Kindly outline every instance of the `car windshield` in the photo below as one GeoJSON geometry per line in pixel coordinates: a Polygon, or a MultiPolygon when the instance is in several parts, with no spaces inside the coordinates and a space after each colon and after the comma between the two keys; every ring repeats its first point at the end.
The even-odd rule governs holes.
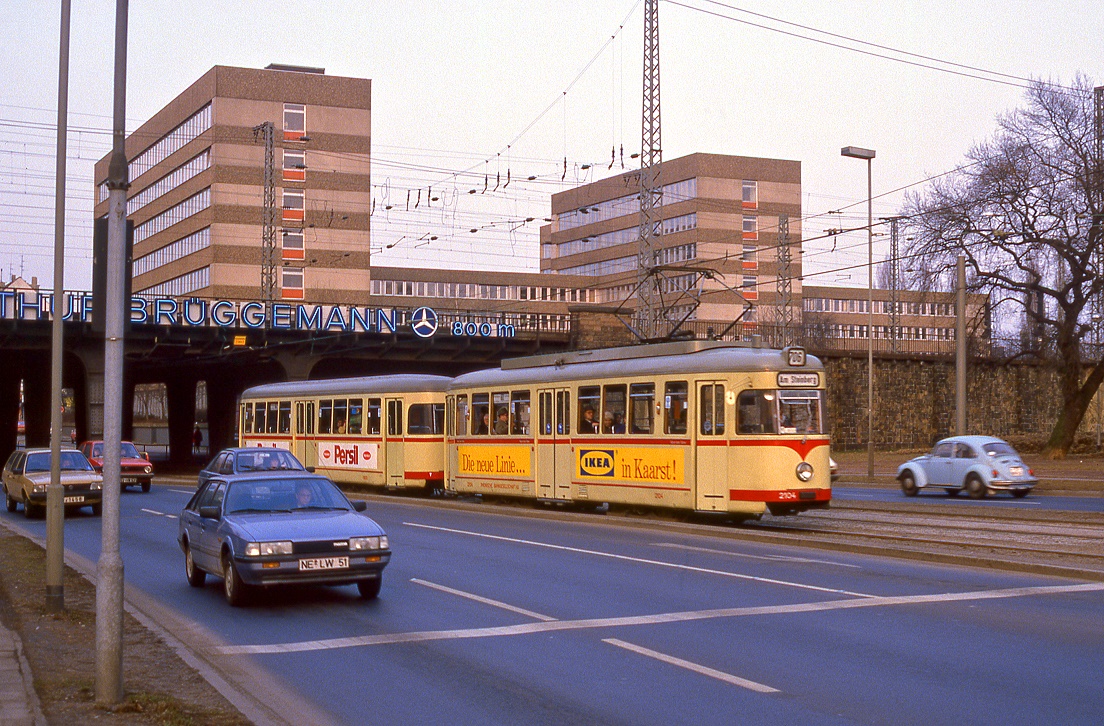
{"type": "Polygon", "coordinates": [[[141,456],[132,442],[121,442],[121,450],[120,454],[122,458],[135,458],[133,459],[141,458],[141,456]]]}
{"type": "Polygon", "coordinates": [[[227,495],[224,509],[227,514],[236,512],[245,513],[288,512],[298,510],[321,509],[333,509],[350,510],[348,499],[328,480],[316,478],[281,478],[231,482],[227,495]]]}
{"type": "Polygon", "coordinates": [[[288,452],[280,449],[258,449],[238,453],[235,462],[235,467],[238,472],[279,470],[294,470],[303,471],[304,467],[295,457],[288,452]]]}
{"type": "Polygon", "coordinates": [[[990,442],[983,445],[983,448],[987,456],[991,457],[1004,456],[1019,456],[1013,447],[1003,442],[990,442]]]}
{"type": "MultiPolygon", "coordinates": [[[[60,451],[60,471],[91,471],[92,467],[84,455],[77,451],[60,451]]],[[[44,472],[49,471],[51,458],[49,452],[33,452],[28,454],[25,469],[26,473],[44,472]]]]}

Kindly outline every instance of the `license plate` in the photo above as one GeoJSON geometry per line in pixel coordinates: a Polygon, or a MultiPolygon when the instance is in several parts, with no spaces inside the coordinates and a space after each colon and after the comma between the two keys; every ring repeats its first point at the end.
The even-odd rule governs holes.
{"type": "Polygon", "coordinates": [[[63,502],[67,504],[70,503],[81,503],[85,501],[85,496],[65,496],[63,502]]]}
{"type": "Polygon", "coordinates": [[[1011,476],[1023,476],[1023,467],[1017,466],[1013,466],[1009,469],[1011,476]]]}
{"type": "Polygon", "coordinates": [[[349,564],[349,559],[346,555],[341,557],[332,557],[301,559],[299,562],[299,571],[318,570],[324,570],[348,568],[349,564]]]}
{"type": "Polygon", "coordinates": [[[138,479],[135,477],[121,477],[121,483],[126,484],[130,484],[137,483],[138,479]]]}

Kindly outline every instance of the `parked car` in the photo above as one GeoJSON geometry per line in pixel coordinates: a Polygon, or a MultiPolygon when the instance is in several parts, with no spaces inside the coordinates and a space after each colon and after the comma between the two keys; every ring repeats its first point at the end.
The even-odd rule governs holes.
{"type": "MultiPolygon", "coordinates": [[[[122,440],[120,452],[120,484],[123,489],[130,485],[140,485],[143,492],[150,492],[153,476],[153,467],[147,452],[139,452],[132,442],[122,440]]],[[[96,470],[102,474],[104,450],[104,441],[86,441],[81,444],[80,450],[96,470]]]]}
{"type": "Polygon", "coordinates": [[[245,603],[254,587],[298,583],[333,585],[356,584],[363,599],[374,599],[381,589],[382,573],[392,555],[385,530],[363,513],[367,505],[362,501],[351,502],[328,478],[303,471],[219,475],[209,479],[192,497],[179,518],[178,542],[185,556],[185,573],[190,586],[202,587],[208,574],[223,578],[224,596],[232,607],[245,603]]]}
{"type": "Polygon", "coordinates": [[[920,490],[930,487],[942,488],[952,497],[964,490],[974,499],[984,498],[988,492],[1007,491],[1015,497],[1025,497],[1037,483],[1035,475],[1012,446],[999,438],[982,436],[955,436],[938,441],[931,453],[909,460],[898,468],[897,477],[905,496],[916,496],[920,490]]]}
{"type": "MultiPolygon", "coordinates": [[[[48,485],[51,479],[51,449],[15,450],[3,467],[2,477],[7,509],[10,513],[17,511],[18,505],[22,502],[26,518],[33,518],[45,512],[48,485]]],[[[64,488],[63,499],[65,508],[78,508],[90,506],[94,515],[102,514],[102,477],[79,450],[71,449],[62,449],[59,456],[60,472],[60,481],[64,488]]]]}
{"type": "Polygon", "coordinates": [[[840,477],[840,475],[837,462],[831,457],[829,457],[830,481],[834,484],[840,477]]]}
{"type": "Polygon", "coordinates": [[[244,447],[223,449],[198,474],[199,487],[214,476],[259,471],[309,471],[296,457],[286,450],[266,447],[244,447]]]}

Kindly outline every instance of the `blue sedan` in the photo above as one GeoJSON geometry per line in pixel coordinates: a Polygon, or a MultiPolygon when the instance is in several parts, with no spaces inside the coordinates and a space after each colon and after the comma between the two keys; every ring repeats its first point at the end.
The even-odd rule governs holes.
{"type": "Polygon", "coordinates": [[[981,436],[955,436],[938,441],[931,453],[910,460],[898,467],[897,478],[905,496],[915,496],[924,488],[942,488],[952,497],[965,490],[972,499],[983,499],[988,492],[1008,491],[1015,497],[1025,497],[1038,482],[1032,470],[1026,466],[1014,448],[1000,438],[981,436]]]}
{"type": "Polygon", "coordinates": [[[212,477],[194,494],[180,515],[178,541],[184,553],[186,577],[192,587],[203,587],[207,574],[223,578],[225,599],[233,606],[243,605],[259,586],[299,583],[333,585],[356,584],[363,599],[373,599],[379,594],[383,571],[392,556],[387,535],[377,523],[362,513],[367,505],[362,501],[351,502],[328,478],[302,471],[236,474],[212,477]]]}

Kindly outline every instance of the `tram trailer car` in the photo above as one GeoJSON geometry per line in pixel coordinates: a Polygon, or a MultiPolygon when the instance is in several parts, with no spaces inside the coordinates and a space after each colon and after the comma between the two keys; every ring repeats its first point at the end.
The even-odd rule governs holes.
{"type": "Polygon", "coordinates": [[[444,398],[450,377],[418,374],[392,375],[265,384],[247,389],[240,398],[239,435],[242,446],[270,446],[288,449],[305,465],[339,483],[380,486],[391,489],[442,490],[444,475],[444,398]]]}
{"type": "Polygon", "coordinates": [[[555,502],[604,503],[726,513],[755,519],[767,511],[780,516],[829,506],[831,495],[828,435],[825,420],[826,393],[823,364],[800,348],[767,349],[710,341],[687,341],[504,360],[501,368],[464,374],[451,381],[446,400],[446,487],[454,492],[526,498],[555,502]]]}

